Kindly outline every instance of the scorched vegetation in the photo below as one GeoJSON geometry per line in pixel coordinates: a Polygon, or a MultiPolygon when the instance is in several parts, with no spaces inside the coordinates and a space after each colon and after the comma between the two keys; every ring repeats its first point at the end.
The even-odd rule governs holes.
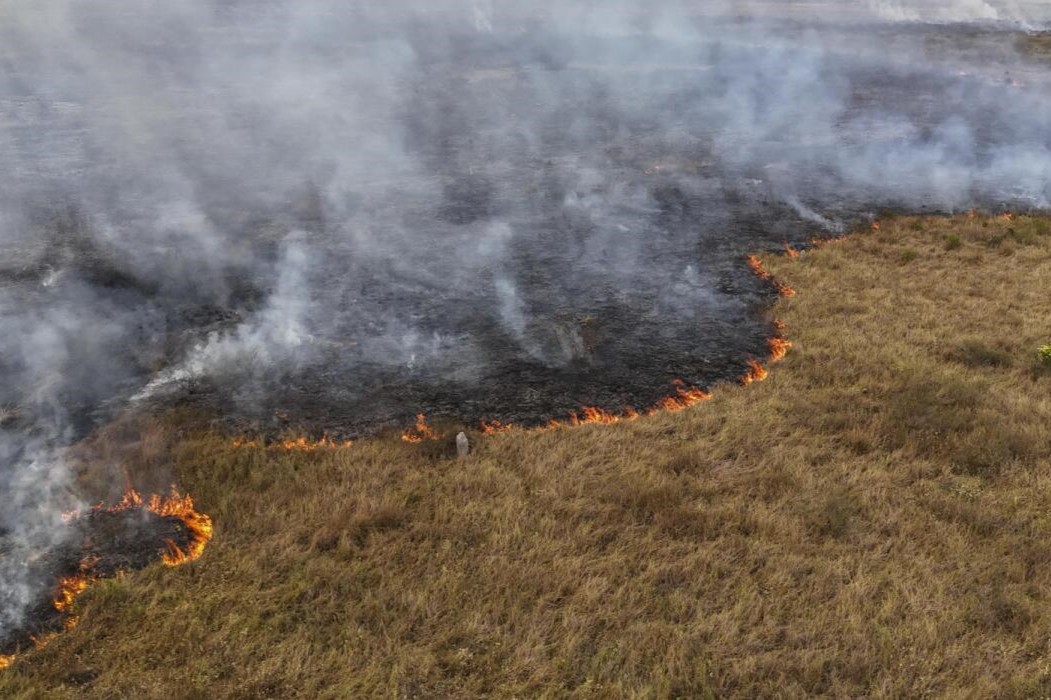
{"type": "Polygon", "coordinates": [[[1046,220],[1024,216],[959,216],[939,219],[902,218],[795,256],[763,258],[770,275],[798,292],[773,307],[794,346],[763,383],[715,386],[710,402],[609,425],[472,435],[473,453],[457,461],[448,428],[428,427],[443,438],[409,443],[392,436],[302,450],[198,432],[180,436],[180,418],[141,424],[140,451],[125,456],[133,477],[170,450],[179,481],[215,520],[215,538],[202,558],[177,569],[151,568],[90,586],[74,603],[80,624],[0,674],[0,695],[7,697],[583,697],[938,696],[1029,697],[1051,693],[1051,376],[1033,354],[1051,335],[1051,235],[1046,220]]]}

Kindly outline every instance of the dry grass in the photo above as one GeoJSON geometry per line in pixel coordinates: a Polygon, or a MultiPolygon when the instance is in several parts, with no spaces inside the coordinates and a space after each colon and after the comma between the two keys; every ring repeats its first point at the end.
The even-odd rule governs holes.
{"type": "MultiPolygon", "coordinates": [[[[216,520],[216,537],[201,561],[174,570],[158,566],[93,587],[78,602],[81,624],[0,675],[3,697],[191,698],[324,697],[795,697],[805,695],[904,697],[1031,697],[1051,694],[1051,372],[1041,367],[1037,348],[1051,341],[1051,226],[1041,219],[900,219],[792,260],[769,260],[767,266],[799,292],[776,308],[796,346],[762,385],[717,388],[713,400],[692,409],[613,426],[476,438],[476,452],[458,462],[449,447],[378,439],[340,450],[300,453],[233,448],[221,437],[196,434],[172,441],[148,425],[140,444],[146,474],[167,454],[180,481],[216,520]]],[[[139,447],[120,454],[137,470],[139,447]]]]}
{"type": "Polygon", "coordinates": [[[1017,42],[1017,47],[1022,54],[1035,58],[1044,60],[1051,59],[1051,34],[1044,32],[1037,32],[1022,35],[1017,42]]]}

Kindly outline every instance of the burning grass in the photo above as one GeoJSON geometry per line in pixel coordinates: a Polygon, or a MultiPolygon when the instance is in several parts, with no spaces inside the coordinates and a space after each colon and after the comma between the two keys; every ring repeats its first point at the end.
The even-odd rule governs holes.
{"type": "Polygon", "coordinates": [[[129,488],[119,503],[109,506],[99,504],[85,512],[70,512],[64,517],[68,531],[66,539],[27,563],[34,580],[55,582],[51,596],[31,604],[20,631],[10,638],[0,639],[0,668],[10,666],[20,653],[32,648],[40,649],[50,643],[59,632],[73,629],[79,620],[74,611],[77,598],[97,581],[120,576],[158,560],[169,566],[178,566],[200,558],[212,535],[211,518],[195,509],[192,498],[180,494],[174,488],[169,496],[154,495],[144,500],[135,489],[129,488]]]}
{"type": "Polygon", "coordinates": [[[363,697],[381,695],[432,697],[526,696],[675,697],[734,696],[1033,697],[1051,690],[1046,654],[1051,635],[1051,380],[1035,351],[1051,339],[1051,231],[1045,218],[973,215],[941,219],[889,219],[835,244],[764,261],[764,269],[800,292],[777,303],[776,315],[791,324],[792,350],[763,385],[718,385],[701,407],[568,430],[474,433],[472,455],[460,461],[443,441],[362,440],[351,449],[285,450],[257,445],[236,449],[222,436],[189,434],[170,451],[179,480],[192,489],[224,529],[202,559],[173,571],[152,567],[93,585],[75,598],[80,623],[0,675],[0,695],[38,697],[363,697]]]}

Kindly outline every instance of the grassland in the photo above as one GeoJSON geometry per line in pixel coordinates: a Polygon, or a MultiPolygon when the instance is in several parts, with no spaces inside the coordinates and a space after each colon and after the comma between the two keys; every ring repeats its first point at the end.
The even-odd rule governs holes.
{"type": "Polygon", "coordinates": [[[233,447],[225,436],[182,431],[175,418],[120,425],[85,450],[85,487],[98,489],[91,463],[123,462],[140,486],[161,486],[171,472],[216,521],[216,537],[200,561],[178,568],[155,567],[93,586],[77,602],[80,624],[0,674],[0,696],[33,698],[482,697],[792,697],[806,695],[897,697],[1044,697],[1051,693],[1051,372],[1039,361],[1038,348],[1051,341],[1051,224],[1042,218],[960,217],[941,219],[902,218],[794,258],[767,259],[767,268],[798,292],[772,309],[786,323],[795,347],[761,384],[717,387],[712,400],[687,410],[614,425],[476,437],[473,455],[457,461],[445,443],[406,444],[389,437],[316,453],[233,447]]]}
{"type": "Polygon", "coordinates": [[[1020,52],[1033,58],[1045,60],[1051,59],[1051,33],[1042,32],[1024,34],[1018,39],[1017,46],[1020,52]]]}

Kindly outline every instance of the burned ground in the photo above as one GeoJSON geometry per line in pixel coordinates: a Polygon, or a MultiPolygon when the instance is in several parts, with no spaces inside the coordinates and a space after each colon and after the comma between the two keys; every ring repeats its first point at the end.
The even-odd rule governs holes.
{"type": "MultiPolygon", "coordinates": [[[[993,93],[1013,98],[1019,90],[967,52],[1015,66],[990,48],[1004,43],[996,32],[929,27],[896,35],[899,51],[931,50],[942,63],[923,67],[866,53],[826,56],[760,38],[727,43],[546,35],[484,36],[452,32],[448,46],[418,42],[415,66],[395,83],[394,125],[415,167],[411,173],[376,171],[376,180],[353,183],[338,206],[310,186],[248,214],[225,201],[204,205],[213,225],[235,233],[227,242],[242,252],[241,259],[217,271],[221,298],[195,287],[191,271],[179,266],[144,273],[75,232],[92,225],[63,213],[50,246],[6,278],[9,284],[56,275],[42,304],[57,295],[54,285],[83,286],[137,321],[120,331],[114,371],[103,372],[94,392],[84,380],[69,394],[82,430],[137,393],[150,409],[177,404],[217,415],[227,430],[271,435],[294,432],[344,439],[408,424],[417,411],[474,424],[485,419],[536,425],[591,405],[614,411],[654,405],[677,379],[702,388],[741,376],[749,357],[763,358],[771,328],[762,313],[775,296],[743,263],[746,252],[806,247],[809,241],[890,212],[950,207],[1027,208],[1039,202],[1003,183],[981,181],[941,202],[893,180],[904,175],[844,172],[831,153],[851,149],[940,148],[946,123],[962,122],[971,130],[976,168],[1019,131],[1010,114],[983,110],[993,93]],[[715,118],[721,104],[739,89],[723,65],[803,62],[832,110],[814,125],[785,123],[756,134],[715,118]],[[208,358],[209,339],[237,335],[279,291],[289,249],[302,257],[296,280],[295,348],[280,357],[250,343],[219,362],[208,358]],[[199,368],[180,371],[196,347],[204,347],[199,368]]],[[[751,98],[776,113],[777,85],[760,79],[751,98]]],[[[845,44],[872,28],[856,27],[836,35],[845,44]]],[[[19,404],[17,382],[4,403],[19,404]]]]}
{"type": "MultiPolygon", "coordinates": [[[[71,518],[58,544],[35,554],[29,559],[26,579],[36,595],[28,606],[22,625],[0,639],[0,657],[7,657],[30,649],[71,626],[71,606],[74,597],[91,582],[129,573],[159,561],[174,548],[189,549],[193,534],[179,517],[158,515],[140,507],[120,510],[97,509],[71,518]]],[[[0,550],[0,556],[13,556],[17,553],[0,550]]]]}

